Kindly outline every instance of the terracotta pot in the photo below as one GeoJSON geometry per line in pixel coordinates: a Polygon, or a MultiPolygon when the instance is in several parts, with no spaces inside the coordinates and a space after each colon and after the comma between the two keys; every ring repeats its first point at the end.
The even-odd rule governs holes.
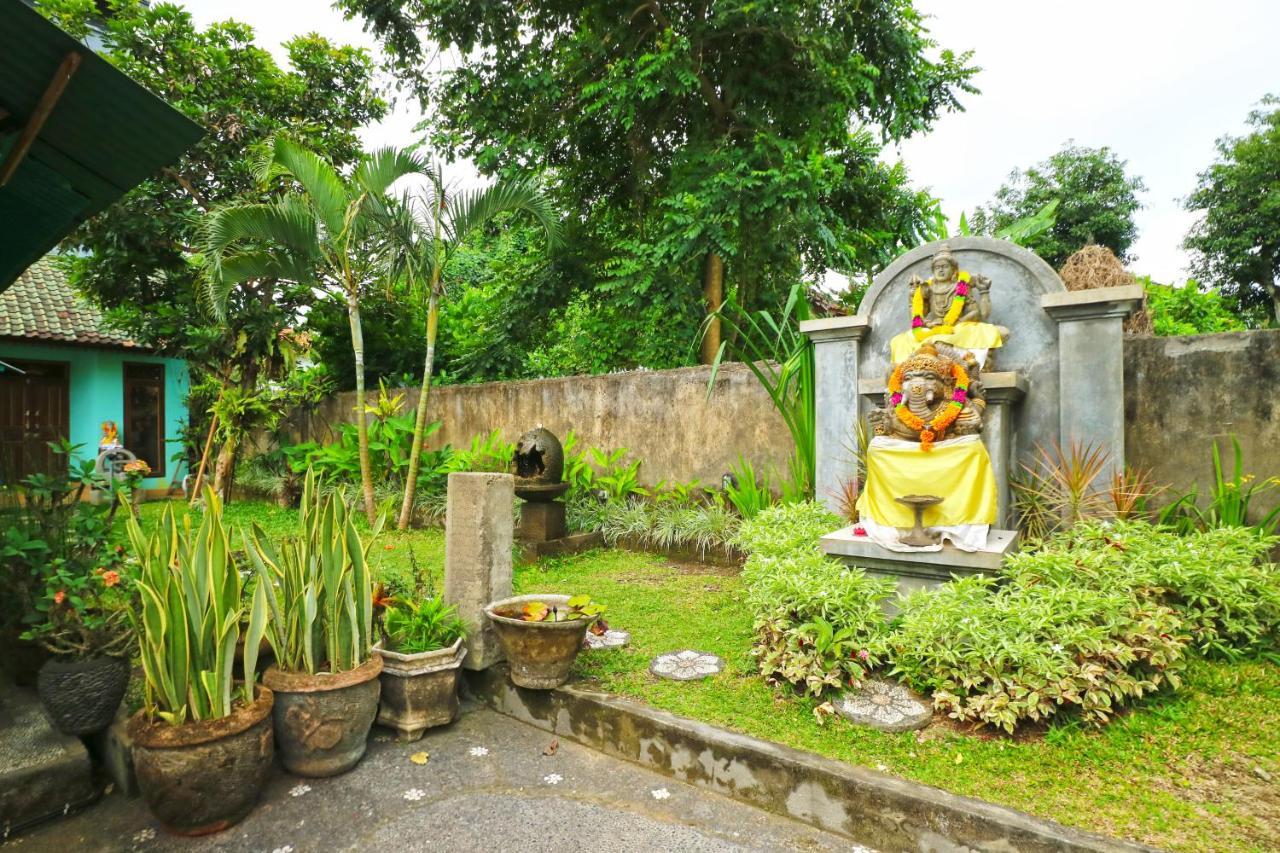
{"type": "Polygon", "coordinates": [[[50,720],[59,731],[72,735],[89,735],[105,729],[113,720],[128,686],[130,675],[129,661],[118,657],[101,657],[84,660],[54,657],[46,661],[37,674],[37,691],[50,720]]]}
{"type": "Polygon", "coordinates": [[[375,652],[368,661],[355,669],[335,674],[323,673],[314,675],[284,671],[273,665],[264,673],[263,682],[275,692],[274,728],[283,764],[292,774],[309,777],[323,777],[337,775],[354,767],[364,755],[368,736],[377,712],[380,692],[379,675],[383,666],[382,658],[375,652]]]}
{"type": "Polygon", "coordinates": [[[495,612],[511,607],[519,607],[529,602],[543,602],[549,605],[566,605],[571,597],[562,595],[524,595],[505,599],[491,603],[485,609],[485,613],[492,623],[510,665],[510,678],[517,686],[535,689],[550,689],[563,685],[568,678],[569,671],[581,648],[587,630],[592,620],[581,619],[559,622],[531,622],[502,616],[495,612]]]}
{"type": "Polygon", "coordinates": [[[133,759],[139,787],[153,814],[169,830],[180,835],[201,835],[223,830],[239,822],[252,810],[271,770],[274,751],[271,718],[274,697],[270,689],[258,685],[254,703],[236,707],[228,717],[176,726],[149,719],[141,711],[130,720],[129,733],[133,743],[133,759]]]}
{"type": "Polygon", "coordinates": [[[414,654],[402,654],[376,646],[383,659],[383,669],[380,677],[381,691],[377,723],[397,730],[400,741],[413,741],[419,739],[427,728],[445,725],[457,718],[459,710],[458,688],[462,663],[467,651],[460,638],[450,648],[414,654]]]}

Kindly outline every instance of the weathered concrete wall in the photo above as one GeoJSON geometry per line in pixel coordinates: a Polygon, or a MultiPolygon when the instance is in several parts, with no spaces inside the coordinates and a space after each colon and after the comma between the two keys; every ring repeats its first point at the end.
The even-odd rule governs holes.
{"type": "MultiPolygon", "coordinates": [[[[771,465],[784,472],[794,444],[763,389],[744,366],[733,364],[722,367],[711,399],[706,399],[707,367],[435,388],[428,415],[444,423],[430,444],[466,445],[474,435],[498,429],[508,442],[539,422],[561,436],[573,428],[583,444],[610,450],[625,447],[642,462],[642,481],[699,479],[712,484],[743,454],[758,467],[771,465]]],[[[1229,436],[1234,433],[1242,444],[1246,471],[1260,478],[1280,476],[1280,329],[1172,338],[1132,338],[1125,341],[1125,445],[1128,464],[1151,471],[1155,483],[1170,485],[1173,496],[1198,484],[1203,495],[1213,482],[1209,441],[1216,436],[1229,454],[1229,436]]],[[[354,395],[346,392],[325,402],[312,420],[311,435],[323,438],[330,424],[349,419],[354,395]]],[[[1280,504],[1280,488],[1261,496],[1257,510],[1280,504]]],[[[1022,405],[1034,405],[1039,387],[1033,386],[1022,405]]],[[[407,394],[408,409],[416,405],[417,391],[407,394]]]]}
{"type": "MultiPolygon", "coordinates": [[[[1173,497],[1198,484],[1202,496],[1212,486],[1211,440],[1219,440],[1229,476],[1231,461],[1230,436],[1234,434],[1241,442],[1245,471],[1261,479],[1280,475],[1280,329],[1181,337],[1130,339],[1125,341],[1125,437],[1127,462],[1138,469],[1149,469],[1156,483],[1171,485],[1173,497]]],[[[1280,503],[1280,488],[1263,494],[1253,510],[1258,513],[1280,503]]]]}
{"type": "MultiPolygon", "coordinates": [[[[785,473],[794,446],[790,435],[764,390],[744,365],[728,364],[721,367],[710,399],[705,392],[711,369],[703,367],[432,388],[428,419],[442,421],[442,428],[429,439],[429,447],[468,445],[473,436],[497,429],[505,440],[514,441],[524,432],[540,423],[563,439],[570,429],[578,436],[578,447],[594,446],[609,451],[627,447],[633,459],[642,459],[641,482],[700,480],[713,485],[743,455],[759,469],[772,465],[785,473]]],[[[311,436],[322,441],[330,425],[352,418],[354,392],[347,392],[325,401],[311,421],[311,436]]],[[[406,412],[416,409],[418,390],[407,391],[406,412]]]]}

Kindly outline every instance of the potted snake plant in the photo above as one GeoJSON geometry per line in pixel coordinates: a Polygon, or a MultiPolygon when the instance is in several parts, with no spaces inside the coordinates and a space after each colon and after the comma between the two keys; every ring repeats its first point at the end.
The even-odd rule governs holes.
{"type": "Polygon", "coordinates": [[[427,596],[416,602],[393,599],[388,602],[382,616],[383,640],[375,647],[383,657],[382,692],[377,722],[397,731],[402,741],[418,740],[427,728],[448,724],[456,718],[459,710],[458,689],[462,663],[467,651],[463,644],[467,625],[457,614],[455,607],[446,605],[441,596],[427,596]]]}
{"type": "Polygon", "coordinates": [[[364,543],[341,495],[321,496],[314,472],[308,471],[304,481],[298,535],[273,544],[256,524],[245,548],[272,613],[268,636],[276,662],[266,670],[262,680],[275,694],[275,732],[284,767],[296,775],[314,777],[332,776],[349,770],[361,760],[378,707],[382,658],[372,648],[373,583],[368,565],[368,550],[378,527],[364,543]]]}
{"type": "Polygon", "coordinates": [[[132,512],[127,521],[128,537],[140,567],[136,584],[140,599],[136,628],[145,684],[143,708],[129,721],[139,788],[154,815],[170,830],[181,835],[201,835],[233,826],[251,811],[270,772],[273,758],[272,690],[255,684],[257,639],[264,633],[268,616],[266,588],[259,583],[249,606],[248,635],[252,641],[245,656],[243,681],[233,681],[235,649],[245,600],[241,577],[233,562],[219,498],[210,488],[200,526],[193,532],[189,516],[180,527],[171,508],[167,508],[153,533],[146,535],[132,512]]]}

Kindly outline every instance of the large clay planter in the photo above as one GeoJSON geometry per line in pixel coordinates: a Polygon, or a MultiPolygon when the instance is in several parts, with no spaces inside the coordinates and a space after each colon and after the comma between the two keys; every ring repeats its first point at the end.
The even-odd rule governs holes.
{"type": "Polygon", "coordinates": [[[529,602],[544,602],[550,605],[566,605],[571,597],[562,595],[524,595],[505,599],[491,603],[485,609],[485,613],[492,623],[510,665],[510,678],[517,686],[544,690],[558,687],[567,681],[570,669],[582,646],[586,632],[592,620],[581,619],[559,622],[530,622],[503,616],[495,612],[513,607],[517,608],[529,602]]]}
{"type": "Polygon", "coordinates": [[[428,652],[406,655],[376,647],[383,659],[383,669],[380,677],[381,691],[377,723],[397,730],[400,741],[413,741],[419,739],[427,728],[449,724],[457,718],[459,710],[458,688],[462,663],[467,651],[460,638],[449,648],[428,652]]]}
{"type": "Polygon", "coordinates": [[[49,718],[57,729],[66,734],[81,736],[96,733],[106,728],[113,720],[128,686],[130,671],[128,661],[118,657],[101,657],[84,660],[77,660],[54,657],[44,663],[37,674],[37,690],[49,718]]]}
{"type": "Polygon", "coordinates": [[[375,652],[369,661],[353,670],[334,674],[323,673],[314,675],[284,671],[273,665],[264,673],[263,682],[275,692],[274,729],[283,764],[292,774],[309,777],[325,777],[340,774],[354,767],[365,753],[368,736],[377,712],[380,692],[379,675],[383,666],[382,658],[375,652]]]}
{"type": "Polygon", "coordinates": [[[236,708],[228,717],[176,726],[148,719],[142,711],[130,720],[129,733],[133,743],[133,760],[139,788],[153,814],[170,831],[183,835],[200,835],[220,831],[236,824],[252,810],[271,770],[273,758],[272,690],[258,686],[254,703],[236,708]]]}

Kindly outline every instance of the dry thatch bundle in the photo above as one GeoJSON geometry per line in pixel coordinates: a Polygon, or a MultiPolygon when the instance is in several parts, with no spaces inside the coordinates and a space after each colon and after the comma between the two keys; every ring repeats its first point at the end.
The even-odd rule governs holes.
{"type": "MultiPolygon", "coordinates": [[[[1135,276],[1124,268],[1123,264],[1108,247],[1091,243],[1071,255],[1061,267],[1060,276],[1069,291],[1125,286],[1135,283],[1135,276]]],[[[1130,336],[1151,336],[1153,332],[1152,320],[1146,309],[1145,304],[1125,321],[1125,335],[1130,336]]]]}

